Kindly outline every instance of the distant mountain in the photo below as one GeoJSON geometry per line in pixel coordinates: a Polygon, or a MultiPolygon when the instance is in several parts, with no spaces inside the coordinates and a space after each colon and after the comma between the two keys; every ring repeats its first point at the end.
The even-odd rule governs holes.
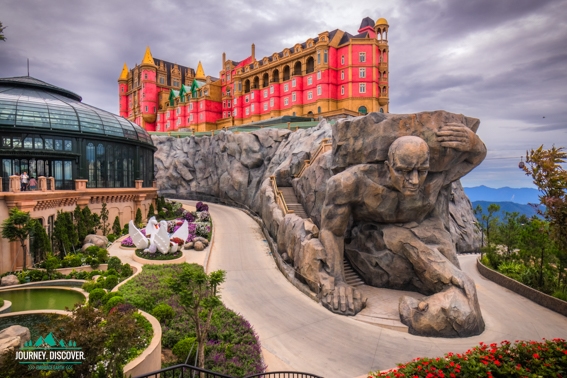
{"type": "MultiPolygon", "coordinates": [[[[488,214],[487,208],[491,204],[496,204],[500,206],[500,211],[494,214],[502,221],[506,212],[510,213],[515,212],[526,215],[529,218],[537,214],[536,210],[531,206],[529,205],[510,202],[481,201],[480,201],[472,201],[473,209],[480,205],[483,210],[483,214],[488,214]]],[[[480,219],[479,215],[476,217],[480,219]]]]}
{"type": "Polygon", "coordinates": [[[471,202],[480,201],[505,202],[513,202],[518,204],[539,203],[539,191],[532,188],[512,188],[508,187],[498,188],[490,188],[483,185],[469,188],[464,188],[465,194],[467,195],[471,202]]]}

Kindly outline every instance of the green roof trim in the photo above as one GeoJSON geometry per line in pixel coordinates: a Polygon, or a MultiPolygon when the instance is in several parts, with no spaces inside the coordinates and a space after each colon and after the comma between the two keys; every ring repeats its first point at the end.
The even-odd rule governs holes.
{"type": "Polygon", "coordinates": [[[175,105],[174,100],[179,97],[179,91],[173,90],[171,90],[168,98],[170,106],[174,106],[175,105]]]}

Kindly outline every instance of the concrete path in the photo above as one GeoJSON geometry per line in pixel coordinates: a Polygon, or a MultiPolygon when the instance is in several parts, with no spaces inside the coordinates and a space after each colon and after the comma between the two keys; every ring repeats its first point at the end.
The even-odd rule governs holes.
{"type": "MultiPolygon", "coordinates": [[[[209,204],[215,227],[215,240],[209,263],[209,271],[220,269],[227,271],[227,280],[221,291],[223,302],[230,308],[243,315],[254,327],[260,338],[270,372],[281,369],[308,372],[329,378],[366,376],[369,371],[388,369],[419,356],[437,357],[447,352],[463,352],[482,341],[487,343],[521,339],[537,340],[556,337],[567,338],[567,318],[540,306],[480,276],[475,268],[475,255],[460,256],[460,260],[463,268],[476,282],[480,302],[486,324],[486,331],[480,336],[462,339],[449,339],[418,337],[402,332],[371,325],[353,318],[333,314],[304,295],[286,280],[277,268],[259,226],[241,210],[219,205],[209,204]]],[[[383,306],[390,312],[398,305],[394,298],[388,303],[369,302],[370,307],[383,306]]],[[[385,296],[392,298],[391,290],[385,296]]]]}

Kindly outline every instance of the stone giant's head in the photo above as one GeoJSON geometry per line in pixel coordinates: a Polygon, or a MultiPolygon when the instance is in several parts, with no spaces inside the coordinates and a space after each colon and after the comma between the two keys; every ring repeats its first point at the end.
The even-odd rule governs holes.
{"type": "Polygon", "coordinates": [[[411,196],[416,195],[424,184],[429,168],[429,148],[426,142],[421,138],[414,136],[405,136],[397,139],[391,144],[388,153],[388,161],[384,162],[388,166],[392,185],[399,191],[406,196],[411,196]]]}

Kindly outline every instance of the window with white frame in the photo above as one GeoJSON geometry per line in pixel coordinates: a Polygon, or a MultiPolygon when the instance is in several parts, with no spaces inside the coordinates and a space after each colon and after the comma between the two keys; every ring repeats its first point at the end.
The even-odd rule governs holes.
{"type": "Polygon", "coordinates": [[[223,101],[222,106],[224,109],[226,106],[226,101],[223,101]]]}
{"type": "Polygon", "coordinates": [[[144,79],[148,79],[148,76],[146,72],[144,75],[144,79]]]}
{"type": "Polygon", "coordinates": [[[360,83],[359,86],[359,92],[362,93],[366,93],[366,83],[360,83]]]}
{"type": "Polygon", "coordinates": [[[148,112],[148,106],[145,106],[145,111],[148,112]]]}
{"type": "Polygon", "coordinates": [[[177,125],[180,125],[181,123],[181,118],[178,118],[177,123],[177,125]]]}
{"type": "Polygon", "coordinates": [[[190,122],[193,121],[193,114],[191,114],[189,118],[190,122]]]}
{"type": "Polygon", "coordinates": [[[287,83],[285,84],[284,85],[284,90],[286,93],[289,89],[289,84],[287,83]]]}
{"type": "Polygon", "coordinates": [[[236,105],[238,101],[238,98],[235,98],[234,101],[235,106],[236,105]]]}
{"type": "Polygon", "coordinates": [[[176,110],[176,114],[180,114],[180,110],[182,109],[178,108],[176,110]]]}
{"type": "Polygon", "coordinates": [[[322,93],[322,88],[319,84],[317,87],[317,94],[319,97],[322,93]]]}
{"type": "Polygon", "coordinates": [[[169,129],[170,128],[170,124],[169,120],[166,124],[166,128],[169,129]]]}
{"type": "Polygon", "coordinates": [[[191,121],[191,116],[187,118],[187,123],[190,123],[191,121]]]}
{"type": "Polygon", "coordinates": [[[272,84],[270,87],[270,94],[273,94],[274,92],[274,87],[272,84]]]}
{"type": "Polygon", "coordinates": [[[312,76],[309,76],[307,79],[307,83],[308,85],[312,85],[312,76]]]}
{"type": "Polygon", "coordinates": [[[344,65],[345,63],[345,57],[343,54],[341,57],[341,65],[344,65]]]}
{"type": "Polygon", "coordinates": [[[237,116],[237,109],[235,109],[233,113],[234,116],[237,116]]]}
{"type": "Polygon", "coordinates": [[[248,103],[249,101],[249,96],[247,96],[249,95],[245,96],[245,103],[248,103]]]}
{"type": "Polygon", "coordinates": [[[229,117],[231,117],[231,113],[229,110],[227,113],[228,118],[229,117]]]}
{"type": "Polygon", "coordinates": [[[320,80],[322,75],[320,70],[319,72],[318,70],[317,75],[317,80],[320,80]]]}
{"type": "Polygon", "coordinates": [[[255,104],[252,104],[251,107],[251,108],[252,113],[255,109],[255,104]]]}
{"type": "Polygon", "coordinates": [[[267,98],[268,96],[268,90],[264,90],[264,98],[267,98]]]}
{"type": "Polygon", "coordinates": [[[362,62],[366,62],[366,53],[364,52],[360,52],[359,55],[359,61],[362,62]]]}
{"type": "Polygon", "coordinates": [[[193,103],[190,103],[189,109],[192,110],[193,110],[193,103]]]}
{"type": "Polygon", "coordinates": [[[274,100],[272,97],[270,100],[270,107],[273,107],[274,105],[274,100]]]}
{"type": "Polygon", "coordinates": [[[328,61],[328,50],[324,50],[324,63],[327,63],[328,61]]]}
{"type": "Polygon", "coordinates": [[[223,118],[226,118],[226,112],[223,112],[223,118]]]}
{"type": "Polygon", "coordinates": [[[290,105],[289,104],[289,98],[287,97],[285,98],[284,99],[284,106],[290,105]]]}
{"type": "Polygon", "coordinates": [[[254,99],[254,93],[253,91],[250,95],[251,99],[254,99]]]}
{"type": "Polygon", "coordinates": [[[245,114],[248,115],[249,115],[250,111],[250,109],[251,108],[247,107],[245,109],[245,114]]]}
{"type": "Polygon", "coordinates": [[[200,108],[202,109],[203,108],[203,104],[204,103],[200,102],[199,107],[200,108]]]}
{"type": "Polygon", "coordinates": [[[231,100],[227,101],[227,107],[230,108],[231,108],[231,101],[229,101],[231,100]]]}
{"type": "Polygon", "coordinates": [[[296,92],[293,92],[292,95],[292,102],[295,102],[296,100],[296,92]]]}
{"type": "Polygon", "coordinates": [[[296,80],[294,77],[292,80],[292,87],[296,87],[296,80]]]}
{"type": "Polygon", "coordinates": [[[359,68],[359,77],[361,78],[365,78],[366,76],[366,68],[359,68]]]}
{"type": "Polygon", "coordinates": [[[344,70],[342,71],[341,72],[341,80],[344,80],[345,76],[345,74],[344,70]]]}
{"type": "Polygon", "coordinates": [[[345,93],[345,86],[343,86],[345,85],[341,86],[341,95],[344,95],[345,93]]]}
{"type": "Polygon", "coordinates": [[[263,104],[263,109],[264,111],[268,110],[268,103],[267,102],[263,104]]]}
{"type": "Polygon", "coordinates": [[[309,100],[313,99],[313,92],[311,91],[310,90],[307,94],[307,99],[309,100]]]}

